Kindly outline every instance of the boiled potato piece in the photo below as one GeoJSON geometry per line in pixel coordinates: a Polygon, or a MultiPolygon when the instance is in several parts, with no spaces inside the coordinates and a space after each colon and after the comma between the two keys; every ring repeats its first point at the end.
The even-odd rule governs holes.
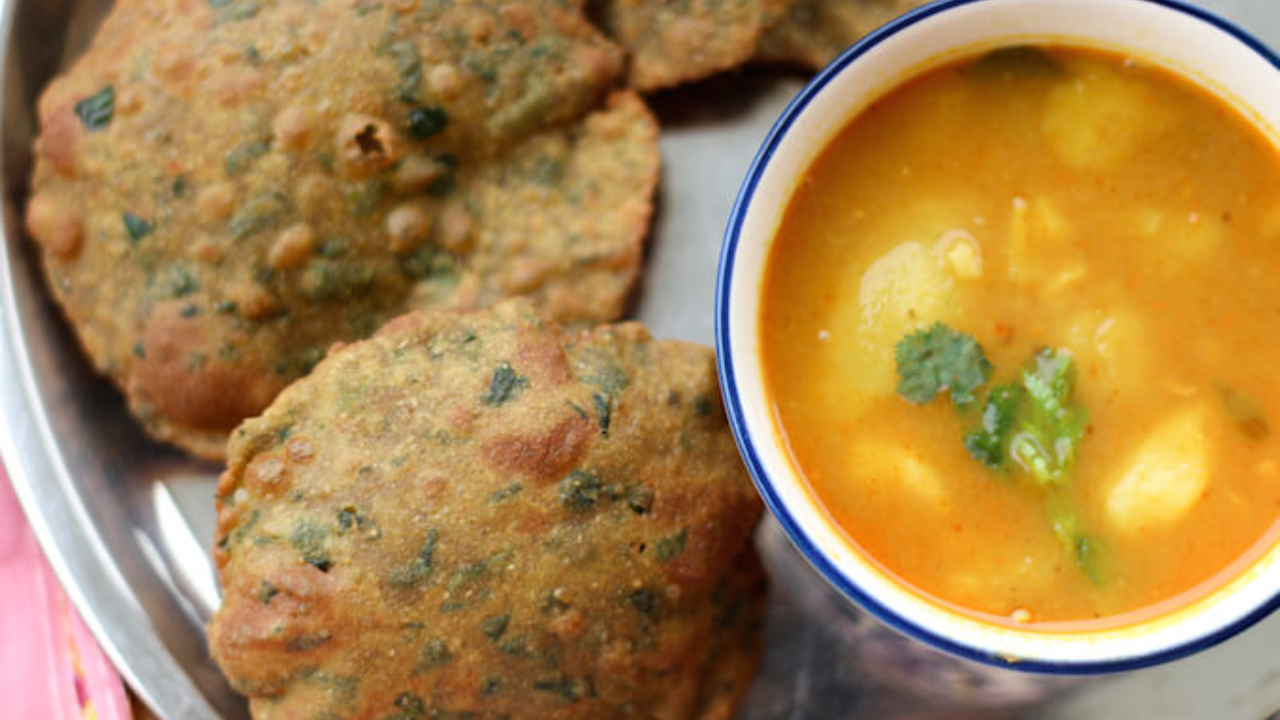
{"type": "Polygon", "coordinates": [[[1057,258],[1070,229],[1066,219],[1053,201],[1045,197],[1037,197],[1030,200],[1020,197],[1014,197],[1011,202],[1011,208],[1008,232],[1008,272],[1010,279],[1020,283],[1041,284],[1052,281],[1060,270],[1060,261],[1056,260],[1051,264],[1045,260],[1045,253],[1034,252],[1032,248],[1041,249],[1051,245],[1056,249],[1050,255],[1057,258]]]}
{"type": "Polygon", "coordinates": [[[864,274],[859,285],[858,305],[861,316],[859,332],[875,331],[881,329],[887,316],[928,316],[937,310],[943,297],[951,289],[951,279],[944,271],[937,255],[922,243],[912,241],[900,244],[873,263],[864,274]]]}
{"type": "Polygon", "coordinates": [[[1207,483],[1211,449],[1205,431],[1208,410],[1204,404],[1195,404],[1182,409],[1159,424],[1128,459],[1118,481],[1113,486],[1106,499],[1106,515],[1112,525],[1123,532],[1138,532],[1167,526],[1181,519],[1202,496],[1207,483]]]}
{"type": "Polygon", "coordinates": [[[835,373],[837,368],[858,368],[858,373],[840,372],[853,389],[875,395],[890,395],[897,386],[895,346],[906,334],[939,322],[963,328],[964,313],[957,290],[957,276],[948,265],[946,251],[958,237],[972,243],[976,264],[964,272],[980,272],[980,241],[966,226],[973,220],[972,204],[956,199],[931,199],[927,197],[871,224],[860,241],[868,247],[882,247],[881,255],[837,289],[827,321],[828,342],[824,342],[822,361],[835,373]]]}
{"type": "Polygon", "coordinates": [[[886,492],[895,492],[899,489],[906,490],[915,498],[929,505],[940,506],[946,497],[946,487],[938,471],[912,450],[890,441],[873,438],[864,438],[853,445],[849,453],[848,465],[852,477],[860,478],[862,482],[882,486],[886,492]]]}
{"type": "Polygon", "coordinates": [[[857,283],[857,298],[843,298],[837,311],[836,326],[857,329],[854,336],[855,352],[864,359],[858,376],[862,386],[891,393],[896,386],[895,346],[902,337],[919,327],[926,326],[946,314],[953,295],[953,279],[943,266],[942,260],[931,247],[919,242],[909,241],[899,245],[872,264],[857,283]]]}
{"type": "Polygon", "coordinates": [[[1068,78],[1049,91],[1041,121],[1041,130],[1057,158],[1064,164],[1075,169],[1106,170],[1125,160],[1144,139],[1160,131],[1167,123],[1166,114],[1152,97],[1148,87],[1099,61],[1079,61],[1070,64],[1068,78]]]}
{"type": "Polygon", "coordinates": [[[1046,298],[1062,294],[1063,292],[1074,288],[1089,275],[1089,267],[1081,261],[1072,261],[1052,273],[1043,286],[1042,293],[1046,298]]]}
{"type": "Polygon", "coordinates": [[[1153,255],[1165,261],[1174,261],[1174,267],[1184,267],[1209,258],[1227,242],[1228,226],[1221,216],[1182,209],[1165,211],[1148,208],[1138,210],[1135,220],[1139,238],[1152,244],[1153,255]]]}
{"type": "Polygon", "coordinates": [[[983,275],[983,261],[981,250],[973,236],[962,230],[955,230],[947,233],[938,241],[938,248],[945,261],[948,270],[957,278],[967,280],[981,279],[983,275]]]}
{"type": "Polygon", "coordinates": [[[963,317],[953,273],[949,269],[942,249],[949,246],[947,239],[961,236],[974,237],[963,228],[970,215],[964,211],[965,204],[943,200],[923,200],[878,223],[867,232],[867,244],[889,248],[854,281],[847,282],[838,289],[829,321],[830,340],[824,361],[860,369],[848,379],[863,390],[877,394],[893,393],[897,383],[894,346],[908,333],[939,321],[958,327],[963,317]]]}
{"type": "MultiPolygon", "coordinates": [[[[874,225],[868,233],[869,240],[883,239],[888,250],[869,266],[857,283],[850,283],[842,289],[833,323],[838,328],[857,328],[851,338],[859,368],[858,381],[862,387],[889,394],[897,385],[897,372],[892,350],[906,334],[940,321],[956,327],[961,315],[957,297],[955,275],[949,271],[943,250],[949,245],[948,238],[975,237],[964,228],[973,215],[964,202],[947,199],[923,199],[874,225]]],[[[973,240],[974,250],[980,252],[977,240],[973,240]]]]}
{"type": "MultiPolygon", "coordinates": [[[[1137,311],[1123,304],[1108,304],[1081,312],[1071,317],[1064,329],[1061,344],[1070,349],[1077,359],[1082,377],[1094,376],[1106,379],[1110,387],[1142,388],[1150,381],[1152,365],[1149,344],[1149,334],[1144,321],[1137,311]]],[[[1098,384],[1089,382],[1081,382],[1081,390],[1086,391],[1098,384]]]]}
{"type": "Polygon", "coordinates": [[[1066,219],[1055,203],[1046,197],[1037,197],[1031,203],[1031,216],[1033,227],[1041,238],[1055,242],[1063,240],[1070,228],[1066,219]]]}

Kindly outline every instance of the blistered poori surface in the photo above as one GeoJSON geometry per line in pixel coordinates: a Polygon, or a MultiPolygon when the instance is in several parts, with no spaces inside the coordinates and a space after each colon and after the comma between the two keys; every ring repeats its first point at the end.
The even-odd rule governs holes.
{"type": "Polygon", "coordinates": [[[755,59],[764,61],[786,63],[817,70],[834,60],[839,53],[872,31],[899,15],[924,4],[928,0],[799,0],[790,5],[781,21],[771,26],[761,39],[755,59]]]}
{"type": "Polygon", "coordinates": [[[224,601],[209,630],[214,655],[236,689],[250,696],[254,718],[611,718],[729,718],[755,669],[761,577],[748,536],[761,508],[735,450],[718,397],[712,352],[699,346],[653,340],[640,325],[625,324],[568,334],[542,324],[526,301],[509,301],[477,314],[421,312],[395,319],[370,340],[342,348],[235,432],[219,490],[218,556],[224,601]]]}
{"type": "Polygon", "coordinates": [[[361,338],[392,316],[416,307],[476,308],[513,294],[530,295],[553,320],[588,322],[617,318],[637,275],[657,172],[656,126],[639,98],[621,93],[593,112],[622,67],[620,50],[589,26],[576,6],[547,0],[486,1],[122,0],[108,17],[87,54],[49,87],[40,102],[41,133],[26,224],[43,249],[49,282],[95,365],[125,389],[132,408],[153,434],[211,458],[221,457],[229,429],[262,409],[288,382],[309,370],[331,342],[361,338]]]}

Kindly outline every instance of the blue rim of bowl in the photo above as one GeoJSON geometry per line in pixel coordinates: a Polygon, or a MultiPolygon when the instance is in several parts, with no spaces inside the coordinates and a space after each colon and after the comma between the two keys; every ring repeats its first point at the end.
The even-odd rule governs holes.
{"type": "MultiPolygon", "coordinates": [[[[1171,661],[1209,648],[1245,630],[1280,607],[1279,594],[1236,621],[1203,636],[1152,653],[1093,662],[1057,662],[1034,659],[1011,659],[958,642],[922,628],[870,596],[840,571],[814,544],[778,496],[753,446],[738,393],[733,359],[730,352],[729,303],[738,245],[744,220],[764,171],[788,130],[827,84],[861,56],[898,33],[934,15],[959,7],[992,0],[939,0],[902,15],[853,44],[824,68],[792,99],[768,133],[750,167],[735,200],[721,248],[715,294],[715,337],[720,384],[730,425],[745,464],[765,503],[803,556],[825,580],[880,621],[908,637],[960,657],[993,666],[1023,672],[1056,675],[1090,675],[1135,670],[1171,661]]],[[[1264,43],[1235,24],[1207,10],[1178,0],[1123,0],[1130,2],[1145,2],[1188,15],[1240,41],[1280,71],[1280,58],[1264,43]]]]}

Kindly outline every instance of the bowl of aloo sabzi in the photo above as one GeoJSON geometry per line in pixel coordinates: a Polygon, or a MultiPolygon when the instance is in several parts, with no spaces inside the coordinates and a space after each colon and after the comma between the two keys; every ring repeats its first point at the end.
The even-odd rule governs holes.
{"type": "Polygon", "coordinates": [[[910,636],[968,658],[1007,667],[1049,673],[1100,673],[1150,665],[1201,650],[1249,626],[1275,607],[1280,591],[1277,509],[1280,505],[1280,447],[1273,431],[1280,407],[1268,341],[1280,321],[1273,304],[1280,289],[1280,211],[1272,190],[1280,179],[1280,76],[1275,55],[1241,30],[1193,6],[1164,1],[957,0],[932,4],[884,27],[831,63],[789,106],[764,143],[741,188],[722,247],[716,318],[721,380],[730,420],[758,489],[806,558],[847,597],[910,636]]]}

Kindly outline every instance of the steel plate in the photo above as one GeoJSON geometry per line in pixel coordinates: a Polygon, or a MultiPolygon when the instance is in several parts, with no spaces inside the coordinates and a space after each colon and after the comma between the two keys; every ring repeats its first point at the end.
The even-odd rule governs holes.
{"type": "MultiPolygon", "coordinates": [[[[219,601],[209,553],[213,532],[212,498],[217,468],[148,442],[128,415],[115,388],[93,374],[61,317],[44,292],[35,253],[23,237],[20,220],[30,162],[34,100],[43,84],[84,45],[108,4],[102,0],[0,0],[0,39],[3,55],[2,129],[4,250],[0,257],[0,451],[37,536],[77,607],[135,691],[165,720],[245,720],[246,704],[231,692],[208,657],[202,627],[219,601]]],[[[739,720],[859,720],[863,718],[1036,718],[1257,720],[1280,705],[1280,619],[1275,616],[1223,645],[1189,659],[1120,677],[1085,681],[1053,681],[958,663],[888,633],[841,603],[791,549],[775,525],[766,521],[757,536],[775,581],[766,629],[766,659],[739,720]]],[[[740,179],[771,122],[803,80],[792,75],[752,71],[654,98],[663,125],[664,178],[646,285],[635,313],[659,335],[708,343],[712,341],[712,290],[721,233],[740,179]]],[[[1280,4],[1270,0],[1220,0],[1203,4],[1236,20],[1273,45],[1280,45],[1280,4]]]]}

